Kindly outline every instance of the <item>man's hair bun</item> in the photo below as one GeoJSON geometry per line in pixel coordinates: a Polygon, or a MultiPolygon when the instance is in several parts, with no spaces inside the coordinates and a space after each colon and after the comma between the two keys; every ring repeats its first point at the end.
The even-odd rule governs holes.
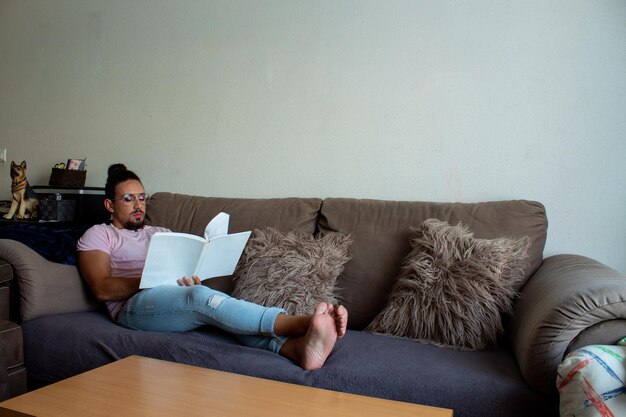
{"type": "Polygon", "coordinates": [[[107,181],[105,187],[105,197],[109,199],[115,199],[115,189],[118,184],[125,181],[130,180],[135,180],[141,182],[138,176],[132,171],[128,170],[124,164],[120,163],[116,163],[111,165],[108,169],[108,176],[107,181]]]}
{"type": "Polygon", "coordinates": [[[120,163],[115,163],[117,164],[112,164],[108,169],[108,177],[113,176],[118,174],[124,171],[127,171],[127,167],[124,164],[120,163]]]}

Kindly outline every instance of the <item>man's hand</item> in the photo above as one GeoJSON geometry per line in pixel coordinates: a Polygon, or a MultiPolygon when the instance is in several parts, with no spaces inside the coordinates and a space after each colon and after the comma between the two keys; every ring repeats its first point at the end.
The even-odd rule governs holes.
{"type": "Polygon", "coordinates": [[[187,286],[202,285],[199,276],[194,274],[191,278],[185,277],[178,279],[177,282],[179,286],[187,286]]]}

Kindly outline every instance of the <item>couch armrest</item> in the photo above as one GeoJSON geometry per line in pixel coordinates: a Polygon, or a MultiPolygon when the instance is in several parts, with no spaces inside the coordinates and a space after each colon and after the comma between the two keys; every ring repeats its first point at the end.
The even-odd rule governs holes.
{"type": "MultiPolygon", "coordinates": [[[[556,394],[556,370],[572,340],[584,330],[603,322],[626,318],[626,276],[592,259],[576,255],[557,255],[545,259],[542,264],[524,287],[514,307],[514,316],[510,323],[509,332],[517,362],[526,381],[535,388],[547,394],[556,394]]],[[[626,326],[622,333],[613,335],[615,342],[626,335],[626,326]]]]}
{"type": "Polygon", "coordinates": [[[47,260],[27,246],[17,241],[6,239],[0,239],[0,259],[8,262],[11,266],[18,284],[19,291],[20,315],[23,321],[30,320],[44,315],[93,310],[98,306],[75,266],[59,264],[47,260]]]}

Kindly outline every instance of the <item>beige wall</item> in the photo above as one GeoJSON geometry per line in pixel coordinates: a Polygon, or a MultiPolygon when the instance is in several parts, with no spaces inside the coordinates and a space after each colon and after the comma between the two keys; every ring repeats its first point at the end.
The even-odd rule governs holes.
{"type": "MultiPolygon", "coordinates": [[[[578,253],[596,258],[626,272],[626,120],[623,113],[626,106],[626,2],[619,0],[463,1],[270,0],[176,1],[0,0],[0,147],[8,148],[8,160],[28,160],[30,183],[46,185],[53,163],[81,157],[88,158],[88,185],[102,186],[108,165],[121,160],[141,175],[148,189],[204,195],[264,197],[281,196],[337,196],[411,200],[466,201],[525,198],[539,200],[547,206],[550,223],[547,253],[578,253]]],[[[9,199],[9,163],[0,164],[0,198],[9,199]]]]}

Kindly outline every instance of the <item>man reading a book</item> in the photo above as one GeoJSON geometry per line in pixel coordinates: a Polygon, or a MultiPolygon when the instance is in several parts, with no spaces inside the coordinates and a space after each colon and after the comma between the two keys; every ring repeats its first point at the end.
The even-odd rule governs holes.
{"type": "Polygon", "coordinates": [[[311,316],[290,316],[282,309],[275,307],[265,307],[234,298],[203,285],[197,276],[178,278],[178,286],[160,286],[139,291],[139,284],[151,237],[157,232],[170,232],[166,228],[144,225],[145,211],[148,197],[138,176],[121,164],[114,164],[109,168],[104,201],[105,207],[112,215],[111,224],[95,225],[85,232],[77,244],[79,269],[97,299],[105,303],[111,317],[115,322],[132,329],[151,331],[189,331],[204,325],[213,325],[236,335],[243,344],[276,352],[292,360],[305,369],[316,369],[322,367],[331,352],[337,339],[344,336],[347,328],[348,314],[345,307],[324,303],[318,304],[311,316]]]}

